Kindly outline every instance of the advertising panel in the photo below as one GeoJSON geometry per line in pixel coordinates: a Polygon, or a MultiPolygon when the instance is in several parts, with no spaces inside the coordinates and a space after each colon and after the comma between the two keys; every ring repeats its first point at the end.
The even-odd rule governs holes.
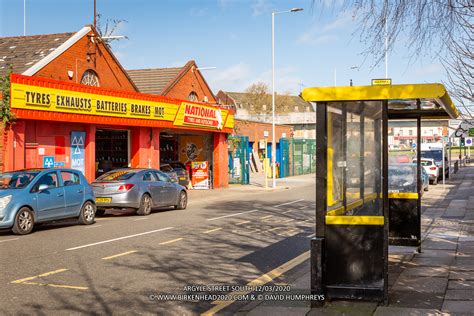
{"type": "Polygon", "coordinates": [[[191,163],[192,173],[192,185],[194,189],[209,189],[209,181],[208,166],[208,162],[206,161],[194,161],[191,163]]]}
{"type": "Polygon", "coordinates": [[[137,95],[134,99],[119,91],[112,93],[107,89],[107,94],[91,93],[87,90],[83,91],[79,88],[73,91],[18,83],[14,82],[15,75],[12,75],[11,92],[12,108],[75,114],[81,114],[125,118],[167,121],[176,126],[186,126],[204,128],[219,131],[225,128],[233,128],[234,124],[233,113],[227,109],[206,105],[187,102],[177,102],[173,100],[167,101],[164,97],[154,100],[148,96],[137,95]]]}

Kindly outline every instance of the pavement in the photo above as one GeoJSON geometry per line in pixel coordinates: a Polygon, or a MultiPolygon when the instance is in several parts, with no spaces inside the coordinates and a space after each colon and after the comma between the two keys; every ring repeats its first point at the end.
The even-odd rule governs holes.
{"type": "Polygon", "coordinates": [[[227,195],[237,196],[243,194],[251,196],[271,192],[276,192],[300,188],[308,185],[308,183],[315,183],[316,179],[315,173],[276,179],[276,187],[272,188],[272,178],[267,179],[267,187],[265,184],[265,176],[261,173],[251,173],[249,184],[245,185],[239,184],[231,184],[226,188],[222,188],[210,190],[188,190],[190,203],[196,202],[204,200],[208,201],[221,199],[223,191],[227,195]]]}
{"type": "MultiPolygon", "coordinates": [[[[240,309],[237,315],[269,315],[273,316],[284,315],[474,315],[474,174],[474,165],[461,168],[445,185],[429,186],[429,192],[425,192],[422,201],[422,253],[416,253],[410,247],[389,247],[389,302],[386,306],[371,302],[334,300],[325,302],[323,307],[310,309],[310,302],[279,300],[263,300],[250,303],[240,309]]],[[[279,281],[291,285],[293,292],[310,293],[310,267],[308,259],[297,267],[281,276],[279,281]]]]}

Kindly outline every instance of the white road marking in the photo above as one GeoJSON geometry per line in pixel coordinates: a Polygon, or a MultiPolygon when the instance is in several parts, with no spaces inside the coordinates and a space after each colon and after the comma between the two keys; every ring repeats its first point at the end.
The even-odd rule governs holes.
{"type": "Polygon", "coordinates": [[[314,234],[312,234],[305,237],[310,238],[311,238],[316,236],[315,232],[314,234]]]}
{"type": "Polygon", "coordinates": [[[98,242],[84,245],[66,249],[66,251],[75,250],[79,249],[98,245],[102,244],[116,241],[135,237],[144,235],[163,231],[172,229],[175,227],[168,227],[160,229],[136,234],[121,237],[98,242]]]}
{"type": "Polygon", "coordinates": [[[132,220],[134,221],[139,221],[149,219],[146,217],[142,217],[140,218],[132,220]]]}
{"type": "Polygon", "coordinates": [[[282,206],[296,203],[305,200],[303,199],[300,199],[293,201],[277,205],[273,206],[277,208],[278,207],[282,206]]]}
{"type": "Polygon", "coordinates": [[[20,238],[11,238],[13,239],[0,240],[0,243],[11,241],[17,240],[20,238]]]}
{"type": "Polygon", "coordinates": [[[87,229],[89,229],[104,226],[100,224],[96,224],[94,225],[93,225],[85,227],[87,229]]]}
{"type": "Polygon", "coordinates": [[[243,212],[232,214],[226,215],[218,217],[207,219],[207,221],[211,221],[224,218],[236,216],[249,213],[256,212],[260,210],[252,210],[250,211],[243,212]]]}

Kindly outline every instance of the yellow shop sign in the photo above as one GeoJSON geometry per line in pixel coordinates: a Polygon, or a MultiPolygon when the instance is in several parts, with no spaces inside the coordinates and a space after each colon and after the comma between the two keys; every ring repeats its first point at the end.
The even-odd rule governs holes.
{"type": "Polygon", "coordinates": [[[127,118],[135,118],[173,122],[177,126],[188,126],[221,130],[225,128],[234,128],[234,115],[227,109],[185,102],[179,104],[103,95],[99,94],[57,89],[22,84],[11,82],[11,102],[12,108],[77,114],[81,114],[127,118]]]}

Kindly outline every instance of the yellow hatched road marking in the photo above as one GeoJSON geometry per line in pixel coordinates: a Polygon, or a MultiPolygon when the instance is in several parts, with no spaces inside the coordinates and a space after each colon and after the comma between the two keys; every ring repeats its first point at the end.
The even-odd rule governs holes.
{"type": "Polygon", "coordinates": [[[55,274],[63,272],[69,270],[67,269],[60,269],[56,270],[48,272],[38,275],[17,280],[10,282],[13,283],[22,283],[26,281],[28,281],[39,278],[44,277],[55,274]]]}
{"type": "Polygon", "coordinates": [[[267,219],[273,217],[273,215],[269,215],[267,216],[261,217],[261,220],[267,219]]]}
{"type": "Polygon", "coordinates": [[[287,211],[281,213],[284,214],[294,211],[292,210],[289,210],[287,211]]]}
{"type": "Polygon", "coordinates": [[[294,221],[294,219],[290,219],[285,221],[282,223],[287,223],[293,221],[294,221]]]}
{"type": "Polygon", "coordinates": [[[213,232],[221,230],[223,228],[216,228],[214,229],[208,230],[202,233],[207,234],[208,234],[213,232]]]}
{"type": "MultiPolygon", "coordinates": [[[[265,285],[267,283],[280,276],[284,273],[288,271],[307,260],[310,258],[310,250],[304,253],[269,272],[252,281],[247,284],[249,288],[254,288],[257,286],[265,285]]],[[[213,315],[216,313],[235,302],[235,300],[231,301],[215,301],[211,303],[214,307],[207,311],[200,315],[207,316],[213,315]]],[[[252,291],[237,291],[229,294],[235,296],[248,294],[252,291]]]]}
{"type": "Polygon", "coordinates": [[[74,286],[65,285],[53,284],[47,284],[32,282],[22,282],[21,284],[33,285],[42,286],[46,286],[58,288],[74,289],[79,290],[88,290],[88,287],[74,286]]]}
{"type": "Polygon", "coordinates": [[[179,238],[175,239],[167,241],[160,243],[159,244],[159,245],[163,245],[170,244],[176,242],[177,242],[184,239],[185,238],[179,238]]]}
{"type": "Polygon", "coordinates": [[[114,255],[106,257],[103,257],[102,260],[108,260],[113,259],[115,258],[124,256],[137,252],[137,250],[134,250],[130,251],[114,255]]]}
{"type": "Polygon", "coordinates": [[[247,221],[243,221],[235,224],[236,225],[241,225],[246,223],[250,223],[250,220],[245,220],[247,221]]]}
{"type": "Polygon", "coordinates": [[[281,227],[274,227],[276,228],[269,229],[263,232],[269,232],[279,229],[283,228],[281,227]]]}

